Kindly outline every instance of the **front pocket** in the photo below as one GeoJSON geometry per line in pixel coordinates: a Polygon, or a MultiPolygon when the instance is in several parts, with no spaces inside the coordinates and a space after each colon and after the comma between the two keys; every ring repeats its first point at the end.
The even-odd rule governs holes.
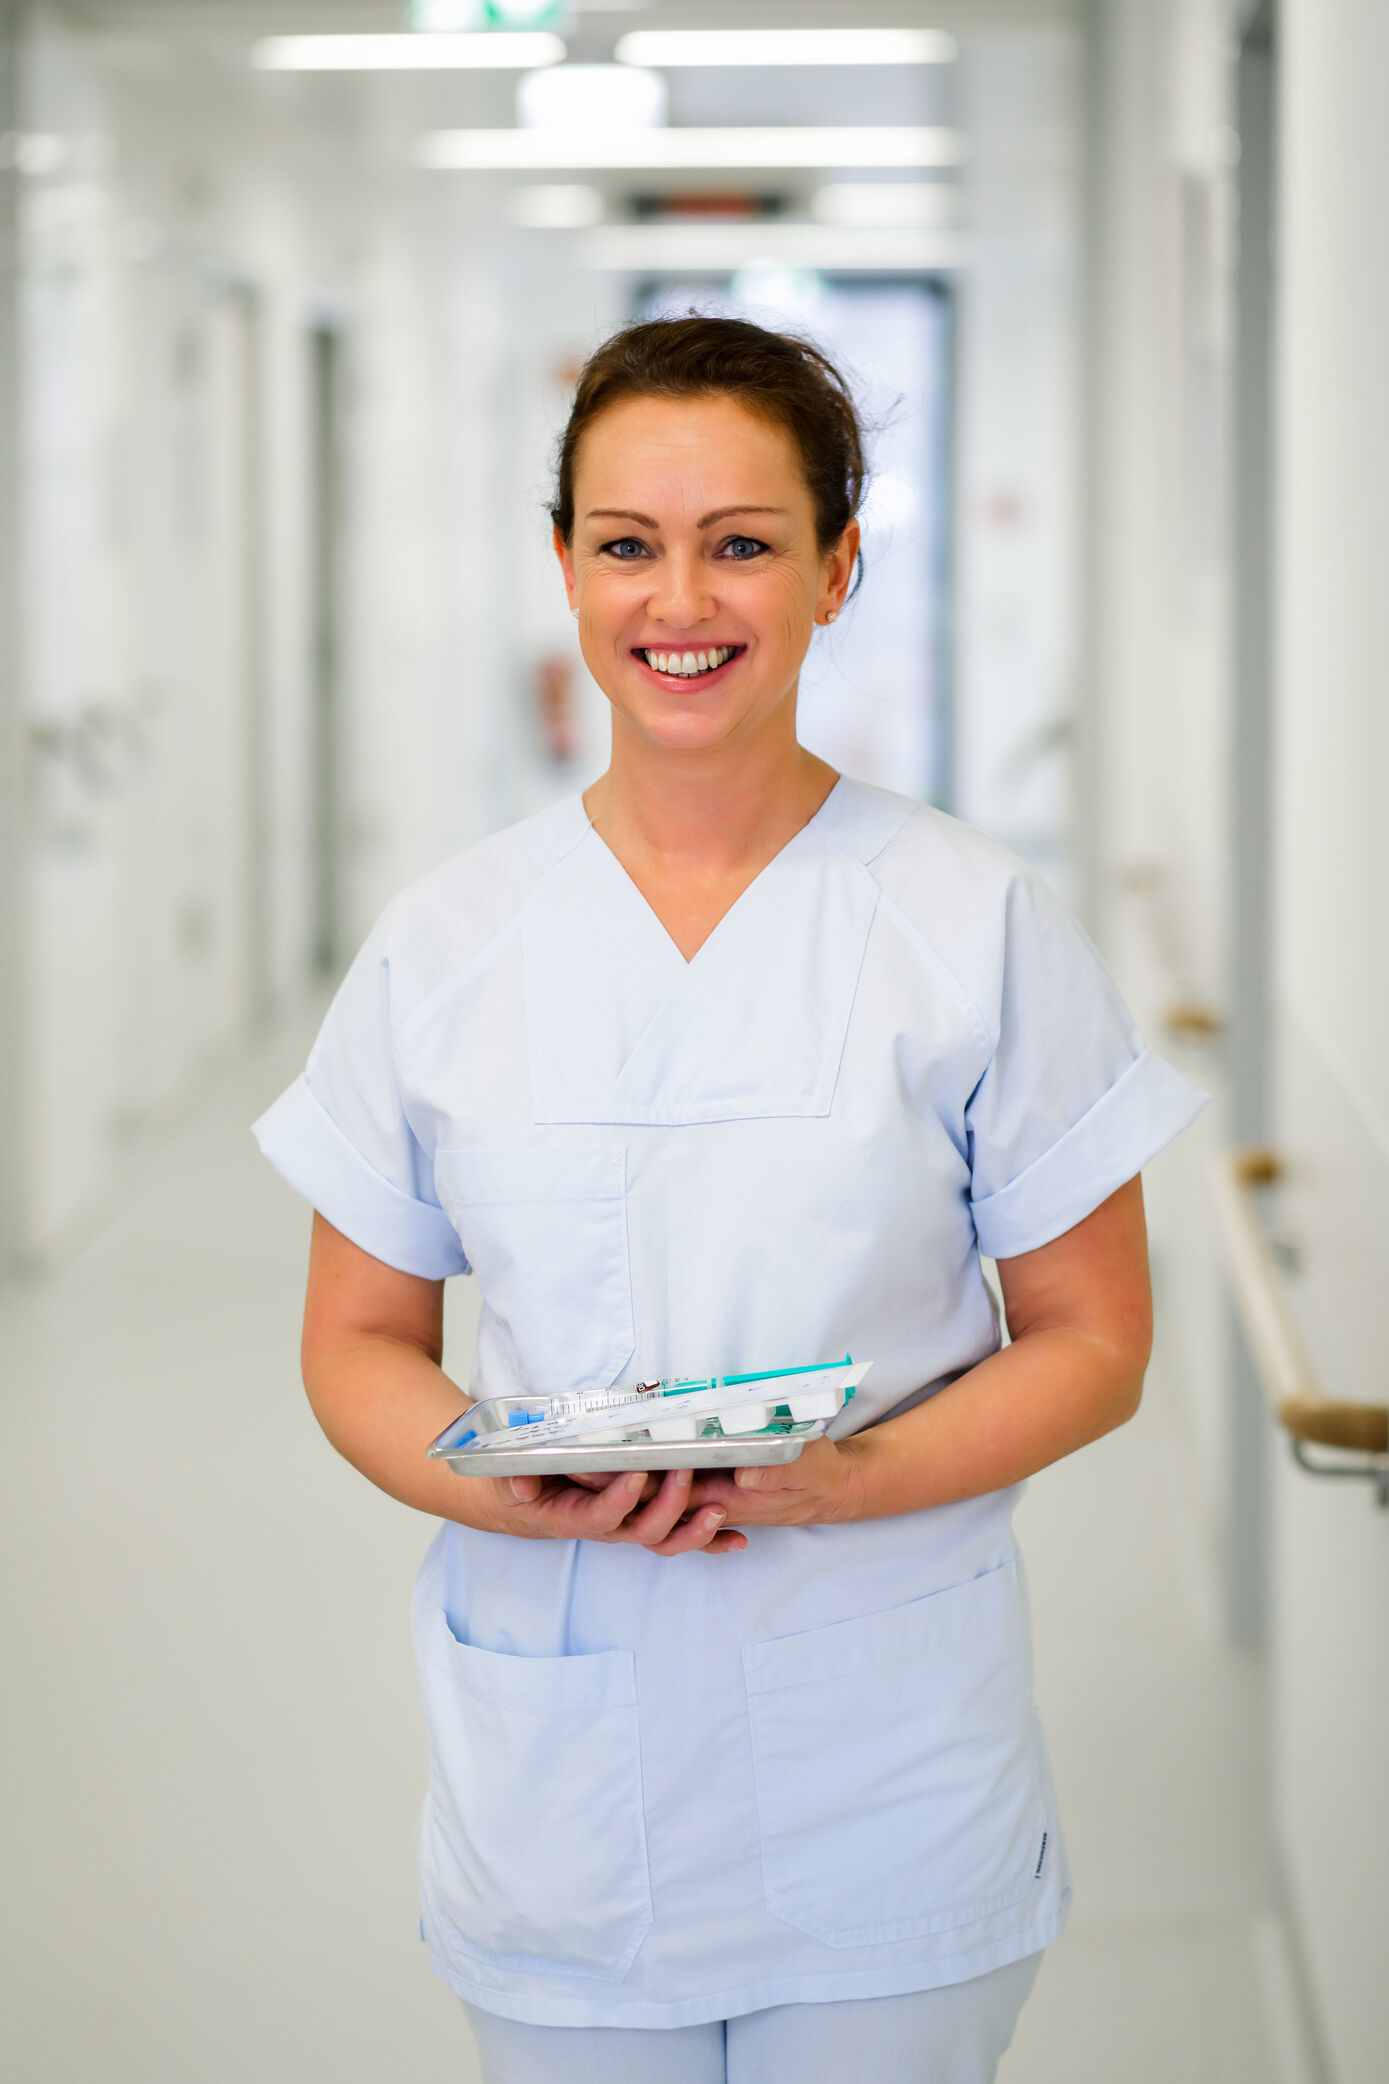
{"type": "Polygon", "coordinates": [[[559,1658],[501,1655],[459,1642],[440,1607],[427,1605],[419,1617],[418,1657],[432,1768],[424,1847],[444,1914],[462,1951],[499,1966],[620,1979],[628,1971],[652,1922],[634,1664],[630,1650],[559,1658]]]}
{"type": "Polygon", "coordinates": [[[891,1610],[747,1647],[742,1652],[752,1734],[766,1905],[775,1917],[835,1947],[885,1944],[941,1932],[987,1917],[1021,1900],[1033,1885],[1043,1828],[1022,1595],[1015,1563],[891,1610]]]}
{"type": "Polygon", "coordinates": [[[480,1283],[487,1312],[501,1332],[509,1366],[520,1388],[541,1393],[609,1386],[620,1379],[635,1350],[627,1218],[625,1145],[605,1143],[558,1145],[543,1143],[515,1148],[445,1149],[435,1155],[435,1186],[480,1283]]]}

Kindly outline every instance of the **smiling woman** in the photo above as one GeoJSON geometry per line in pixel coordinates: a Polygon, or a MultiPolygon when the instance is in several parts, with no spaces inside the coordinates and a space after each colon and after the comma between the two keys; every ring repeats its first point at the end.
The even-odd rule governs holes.
{"type": "Polygon", "coordinates": [[[837,777],[796,742],[796,705],[800,671],[815,627],[836,620],[850,587],[859,552],[858,508],[867,476],[857,416],[845,381],[818,349],[740,320],[696,316],[633,325],[600,350],[583,372],[559,452],[553,519],[556,545],[587,664],[612,705],[615,760],[584,801],[591,819],[689,959],[748,884],[821,805],[837,777]],[[732,850],[715,843],[700,812],[689,827],[691,785],[697,783],[742,842],[732,850]],[[639,762],[642,782],[628,788],[629,757],[639,762]]]}
{"type": "Polygon", "coordinates": [[[1010,1521],[1019,1481],[1131,1415],[1148,1353],[1149,1307],[1139,1168],[1192,1118],[1199,1100],[1143,1043],[1094,952],[1045,884],[1005,850],[925,805],[844,779],[798,742],[796,700],[807,649],[847,598],[857,556],[863,449],[847,385],[816,348],[737,320],[694,317],[636,325],[599,350],[581,377],[558,468],[554,541],[587,661],[612,708],[612,761],[595,786],[452,861],[392,905],[352,967],[301,1079],[257,1126],[265,1151],[317,1209],[302,1351],[309,1397],[329,1439],[383,1490],[444,1521],[416,1585],[416,1645],[432,1763],[420,1852],[424,1928],[435,1967],[470,2008],[487,2079],[749,2084],[754,2077],[988,2084],[1069,1895],[1064,1850],[1030,1695],[1026,1603],[1010,1521]],[[483,1288],[473,1399],[871,1358],[869,1378],[824,1436],[776,1467],[461,1480],[425,1453],[468,1402],[440,1369],[443,1278],[471,1270],[483,1288]],[[979,1255],[997,1259],[1012,1343],[1003,1348],[979,1255]]]}

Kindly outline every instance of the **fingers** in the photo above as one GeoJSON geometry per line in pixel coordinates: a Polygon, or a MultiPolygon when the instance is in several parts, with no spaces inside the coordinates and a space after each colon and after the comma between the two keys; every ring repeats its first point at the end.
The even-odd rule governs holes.
{"type": "Polygon", "coordinates": [[[724,1531],[727,1509],[718,1503],[689,1512],[694,1472],[681,1468],[667,1471],[654,1497],[624,1523],[613,1538],[646,1547],[652,1553],[665,1557],[705,1550],[727,1552],[746,1546],[745,1537],[733,1530],[724,1531]]]}
{"type": "Polygon", "coordinates": [[[688,1518],[678,1523],[666,1539],[654,1545],[653,1553],[665,1557],[697,1552],[712,1553],[727,1553],[746,1546],[746,1537],[736,1531],[725,1528],[726,1514],[722,1507],[703,1507],[688,1518]]]}
{"type": "Polygon", "coordinates": [[[666,1472],[653,1498],[628,1520],[623,1529],[623,1538],[656,1549],[668,1538],[687,1510],[693,1473],[687,1468],[676,1468],[666,1472]]]}
{"type": "Polygon", "coordinates": [[[738,1497],[730,1483],[728,1502],[701,1497],[692,1509],[693,1471],[674,1468],[658,1480],[646,1472],[628,1471],[611,1477],[603,1489],[590,1489],[561,1478],[512,1477],[499,1482],[511,1519],[528,1535],[564,1539],[578,1538],[636,1544],[662,1556],[701,1552],[715,1554],[735,1552],[747,1546],[745,1534],[726,1526],[730,1506],[738,1497]]]}
{"type": "Polygon", "coordinates": [[[796,1462],[778,1465],[745,1465],[736,1469],[734,1476],[739,1491],[770,1491],[805,1488],[805,1473],[796,1462]]]}
{"type": "Polygon", "coordinates": [[[583,1516],[583,1525],[574,1531],[599,1536],[616,1534],[640,1500],[646,1483],[646,1472],[627,1471],[618,1476],[604,1491],[593,1493],[583,1500],[580,1510],[583,1516]]]}
{"type": "Polygon", "coordinates": [[[583,1538],[606,1539],[616,1532],[638,1501],[646,1480],[643,1471],[622,1472],[603,1490],[591,1491],[560,1478],[545,1481],[525,1476],[502,1480],[501,1488],[506,1495],[509,1513],[528,1534],[560,1539],[583,1538]]]}

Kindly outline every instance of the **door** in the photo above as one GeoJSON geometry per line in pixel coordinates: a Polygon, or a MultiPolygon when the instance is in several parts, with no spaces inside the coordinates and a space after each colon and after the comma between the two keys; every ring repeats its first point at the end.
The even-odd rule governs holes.
{"type": "Polygon", "coordinates": [[[311,835],[311,945],[314,968],[322,975],[336,979],[348,955],[343,928],[344,747],[341,674],[341,580],[343,553],[342,409],[343,403],[342,338],[336,327],[320,323],[309,334],[310,434],[309,480],[311,541],[309,546],[311,643],[309,803],[308,829],[311,835]]]}

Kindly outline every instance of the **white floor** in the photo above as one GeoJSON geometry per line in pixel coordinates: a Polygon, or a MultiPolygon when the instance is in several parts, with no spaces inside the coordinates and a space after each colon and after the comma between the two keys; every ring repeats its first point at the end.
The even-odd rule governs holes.
{"type": "MultiPolygon", "coordinates": [[[[407,1592],[429,1528],[366,1486],[319,1437],[298,1385],[296,1347],[307,1215],[257,1157],[244,1125],[298,1066],[303,1037],[288,1035],[230,1082],[198,1119],[140,1166],[119,1213],[59,1277],[0,1297],[0,1615],[0,1764],[6,1795],[0,2014],[0,2074],[21,2084],[382,2084],[477,2077],[458,2005],[431,1977],[415,1926],[413,1840],[424,1765],[407,1634],[407,1592]]],[[[1213,1639],[1156,1385],[1137,1424],[1035,1484],[1021,1514],[1036,1607],[1040,1687],[1071,1844],[1077,1896],[1073,1929],[1048,1962],[1002,2075],[1011,2084],[1299,2084],[1295,2066],[1279,2067],[1277,1930],[1264,1915],[1260,1675],[1213,1639]]],[[[470,1283],[459,1283],[456,1348],[467,1348],[470,1283]]]]}

